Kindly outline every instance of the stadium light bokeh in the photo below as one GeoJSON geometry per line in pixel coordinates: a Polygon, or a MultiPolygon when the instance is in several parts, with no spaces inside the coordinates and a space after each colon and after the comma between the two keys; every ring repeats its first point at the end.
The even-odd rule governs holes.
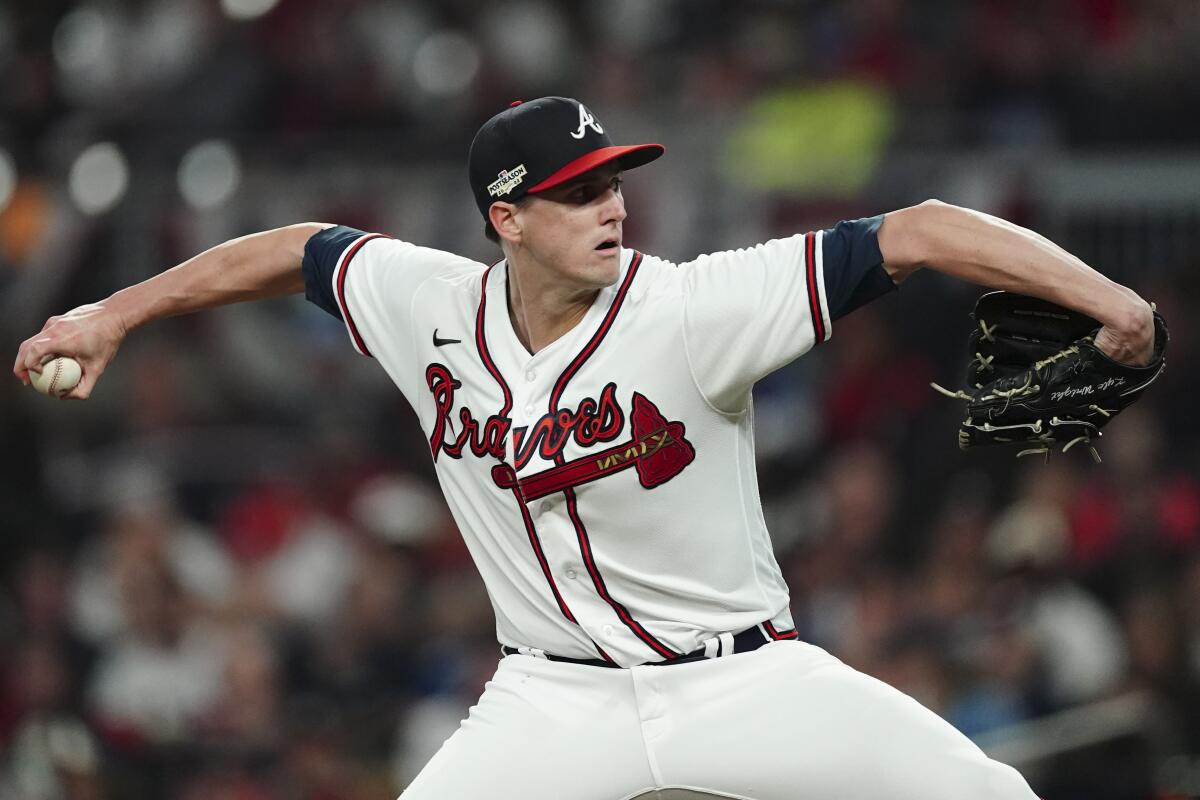
{"type": "Polygon", "coordinates": [[[118,146],[111,142],[101,142],[92,145],[79,154],[71,168],[68,180],[69,191],[73,202],[83,213],[92,216],[102,214],[114,208],[125,195],[129,182],[129,169],[124,155],[118,146]]]}

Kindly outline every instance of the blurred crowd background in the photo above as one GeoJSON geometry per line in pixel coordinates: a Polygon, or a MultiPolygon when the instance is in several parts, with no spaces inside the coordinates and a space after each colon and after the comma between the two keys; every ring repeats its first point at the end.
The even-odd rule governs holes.
{"type": "MultiPolygon", "coordinates": [[[[1098,465],[1081,452],[1015,461],[1010,453],[961,453],[954,444],[959,408],[927,387],[961,381],[975,288],[927,274],[835,325],[832,341],[763,382],[756,393],[761,482],[768,516],[802,636],[920,699],[998,756],[1019,766],[1046,800],[1161,800],[1200,796],[1200,415],[1196,414],[1197,253],[1200,240],[1200,8],[1194,0],[982,0],[487,2],[480,0],[20,0],[0,5],[0,335],[9,355],[52,314],[97,299],[233,236],[309,219],[340,222],[487,260],[495,258],[466,188],[464,155],[475,128],[514,99],[553,93],[582,97],[619,141],[662,141],[668,157],[627,179],[626,243],[677,261],[939,197],[1000,215],[1044,233],[1157,302],[1173,329],[1168,371],[1145,399],[1106,429],[1098,465]]],[[[295,297],[166,321],[132,334],[89,403],[52,403],[10,379],[0,393],[0,799],[351,800],[395,797],[464,715],[499,660],[490,605],[433,481],[427,446],[406,403],[373,362],[355,356],[339,323],[295,297]]]]}

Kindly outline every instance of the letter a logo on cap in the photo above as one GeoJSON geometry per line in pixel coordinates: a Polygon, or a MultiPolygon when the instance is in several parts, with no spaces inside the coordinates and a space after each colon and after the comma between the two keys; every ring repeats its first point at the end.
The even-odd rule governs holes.
{"type": "Polygon", "coordinates": [[[570,135],[576,139],[582,139],[585,134],[585,128],[589,127],[598,134],[604,134],[603,129],[589,110],[581,103],[579,103],[579,124],[577,130],[570,135]]]}

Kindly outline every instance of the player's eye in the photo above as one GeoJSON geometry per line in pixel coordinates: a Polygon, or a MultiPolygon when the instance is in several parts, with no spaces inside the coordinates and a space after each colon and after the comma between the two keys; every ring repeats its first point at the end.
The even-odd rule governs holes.
{"type": "Polygon", "coordinates": [[[580,204],[590,203],[610,188],[619,194],[623,180],[615,176],[606,182],[596,181],[580,184],[569,191],[565,198],[570,202],[580,204]]]}

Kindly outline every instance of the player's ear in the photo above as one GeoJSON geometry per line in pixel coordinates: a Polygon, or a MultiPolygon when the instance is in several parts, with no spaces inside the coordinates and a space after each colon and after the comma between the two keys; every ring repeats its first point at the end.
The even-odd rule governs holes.
{"type": "Polygon", "coordinates": [[[519,243],[521,236],[521,227],[517,215],[518,206],[512,203],[497,201],[492,204],[488,211],[489,219],[493,227],[501,239],[514,243],[519,243]]]}

